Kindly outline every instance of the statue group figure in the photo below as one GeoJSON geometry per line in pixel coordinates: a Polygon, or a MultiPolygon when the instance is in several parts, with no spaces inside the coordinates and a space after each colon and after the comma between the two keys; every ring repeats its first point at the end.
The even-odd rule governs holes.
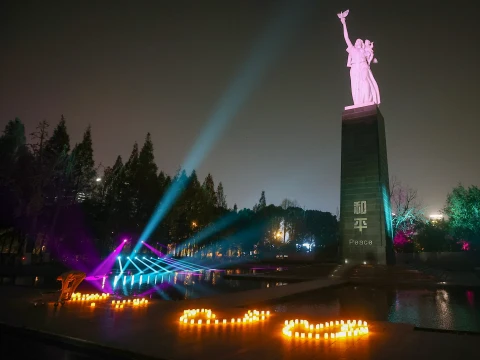
{"type": "Polygon", "coordinates": [[[353,101],[354,105],[371,104],[371,103],[380,104],[380,95],[377,83],[370,68],[371,63],[377,63],[377,59],[374,57],[373,42],[366,40],[357,39],[354,46],[349,38],[346,22],[346,16],[348,15],[349,9],[337,15],[343,25],[344,36],[347,46],[348,57],[347,66],[350,67],[351,89],[353,101]]]}

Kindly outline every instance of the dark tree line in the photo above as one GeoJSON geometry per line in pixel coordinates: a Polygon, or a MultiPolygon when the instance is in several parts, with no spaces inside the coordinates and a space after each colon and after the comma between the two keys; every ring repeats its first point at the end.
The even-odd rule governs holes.
{"type": "Polygon", "coordinates": [[[119,155],[113,165],[104,168],[101,175],[94,161],[91,127],[85,130],[82,141],[72,147],[64,116],[52,131],[47,121],[40,122],[33,133],[27,137],[24,126],[19,119],[8,122],[0,139],[0,252],[11,259],[30,253],[41,262],[47,252],[56,259],[103,256],[109,252],[124,238],[130,239],[129,246],[137,241],[152,215],[173,183],[182,186],[180,196],[146,241],[158,248],[167,247],[176,255],[231,256],[277,250],[298,251],[329,246],[337,243],[337,219],[330,213],[302,209],[294,202],[285,199],[281,206],[267,205],[264,190],[257,204],[251,209],[228,208],[224,188],[220,181],[216,186],[211,173],[201,182],[194,171],[188,174],[180,168],[173,177],[158,169],[154,157],[153,144],[149,133],[140,148],[135,142],[130,156],[126,161],[119,155]]]}

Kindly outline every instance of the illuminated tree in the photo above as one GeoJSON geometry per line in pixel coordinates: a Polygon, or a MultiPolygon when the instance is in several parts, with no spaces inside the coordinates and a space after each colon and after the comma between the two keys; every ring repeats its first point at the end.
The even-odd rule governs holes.
{"type": "Polygon", "coordinates": [[[407,186],[403,186],[396,178],[392,178],[390,185],[390,196],[392,212],[392,220],[393,234],[394,238],[399,231],[405,234],[412,232],[415,227],[421,222],[425,221],[424,210],[418,201],[417,195],[417,191],[407,186]]]}
{"type": "Polygon", "coordinates": [[[480,188],[473,186],[466,188],[461,184],[453,189],[451,193],[448,194],[446,204],[444,211],[448,217],[451,231],[454,236],[460,239],[471,241],[473,245],[478,246],[480,245],[480,188]]]}

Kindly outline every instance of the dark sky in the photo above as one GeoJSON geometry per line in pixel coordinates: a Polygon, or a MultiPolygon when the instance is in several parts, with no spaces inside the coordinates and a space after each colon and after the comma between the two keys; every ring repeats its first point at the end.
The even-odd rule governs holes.
{"type": "MultiPolygon", "coordinates": [[[[198,168],[200,178],[211,172],[216,182],[223,181],[229,206],[252,207],[265,189],[268,203],[278,204],[286,197],[297,200],[303,207],[335,212],[339,204],[341,111],[345,105],[351,105],[346,49],[337,12],[350,8],[347,24],[352,38],[373,39],[379,63],[371,66],[382,96],[381,112],[385,116],[390,175],[417,189],[424,205],[433,213],[443,206],[446,195],[457,183],[480,185],[479,66],[480,62],[478,18],[473,1],[363,1],[318,1],[301,23],[292,30],[292,39],[269,66],[256,87],[198,168]]],[[[96,161],[110,166],[119,154],[128,159],[134,141],[142,143],[147,132],[151,132],[158,166],[171,174],[182,164],[221,98],[250,54],[252,46],[274,14],[279,1],[244,0],[230,1],[86,1],[2,1],[0,8],[0,128],[17,115],[25,124],[29,134],[40,120],[47,119],[55,126],[61,114],[65,115],[73,143],[77,142],[88,124],[92,125],[96,161]]]]}

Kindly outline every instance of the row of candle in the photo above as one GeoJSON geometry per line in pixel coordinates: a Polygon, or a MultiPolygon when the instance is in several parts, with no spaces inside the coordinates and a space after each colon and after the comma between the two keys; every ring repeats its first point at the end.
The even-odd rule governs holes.
{"type": "Polygon", "coordinates": [[[94,300],[99,301],[109,299],[107,298],[111,295],[107,293],[98,294],[100,293],[90,294],[82,294],[79,292],[77,293],[72,293],[71,298],[72,301],[89,301],[94,300]]]}
{"type": "MultiPolygon", "coordinates": [[[[285,336],[289,337],[314,339],[332,339],[350,337],[354,337],[369,333],[367,321],[357,320],[339,320],[315,324],[311,324],[306,320],[294,319],[296,320],[285,320],[285,325],[282,332],[285,336]],[[295,331],[297,327],[300,327],[299,331],[295,331]]],[[[251,323],[263,320],[270,315],[270,311],[264,311],[250,310],[245,314],[243,318],[217,319],[211,309],[189,309],[184,311],[184,314],[180,317],[179,321],[184,324],[199,325],[238,324],[251,323]]]]}
{"type": "Polygon", "coordinates": [[[367,322],[360,320],[357,322],[356,320],[344,322],[343,320],[333,322],[333,321],[317,324],[311,324],[306,320],[285,320],[285,326],[282,331],[285,336],[299,338],[320,339],[322,336],[319,332],[313,333],[314,330],[320,330],[323,334],[323,339],[329,339],[349,337],[354,337],[369,333],[367,322]],[[305,330],[303,331],[293,331],[298,325],[305,330]],[[341,330],[339,331],[332,332],[335,330],[341,330]]]}
{"type": "Polygon", "coordinates": [[[138,307],[143,305],[144,306],[148,305],[148,300],[147,300],[143,298],[141,299],[125,300],[119,301],[121,300],[112,300],[112,307],[117,308],[115,309],[121,308],[121,309],[125,307],[123,306],[127,306],[131,305],[133,307],[138,307]]]}
{"type": "Polygon", "coordinates": [[[189,309],[184,311],[184,315],[180,317],[179,322],[186,324],[188,323],[192,325],[196,324],[199,325],[205,324],[206,325],[216,325],[221,324],[225,325],[229,323],[232,324],[236,324],[251,323],[265,320],[270,314],[270,311],[265,311],[249,310],[245,313],[243,318],[231,318],[230,320],[224,319],[216,319],[216,315],[212,313],[211,309],[189,309]],[[199,317],[202,317],[202,319],[195,319],[199,317]]]}
{"type": "MultiPolygon", "coordinates": [[[[132,302],[130,299],[126,300],[122,300],[122,302],[119,301],[121,300],[114,301],[116,300],[112,300],[112,306],[116,309],[122,309],[127,305],[131,305],[134,307],[138,307],[144,305],[145,307],[148,303],[148,300],[143,299],[139,300],[141,299],[134,299],[132,302]]],[[[97,305],[93,301],[90,305],[91,307],[95,307],[97,305]]]]}

